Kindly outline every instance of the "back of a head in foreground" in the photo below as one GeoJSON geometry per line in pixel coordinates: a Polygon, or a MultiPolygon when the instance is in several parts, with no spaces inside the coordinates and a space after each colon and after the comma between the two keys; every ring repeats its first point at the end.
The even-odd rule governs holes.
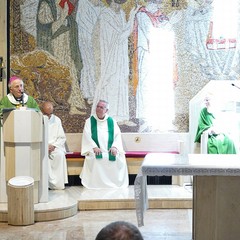
{"type": "Polygon", "coordinates": [[[128,222],[121,221],[117,221],[109,224],[100,230],[95,239],[96,240],[143,240],[143,238],[140,231],[139,230],[136,226],[128,222]]]}

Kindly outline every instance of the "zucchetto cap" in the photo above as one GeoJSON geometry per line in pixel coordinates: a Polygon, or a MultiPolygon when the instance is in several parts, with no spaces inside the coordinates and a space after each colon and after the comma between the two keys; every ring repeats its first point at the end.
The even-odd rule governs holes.
{"type": "Polygon", "coordinates": [[[9,80],[9,83],[11,83],[16,80],[20,80],[22,79],[16,76],[12,76],[9,80]]]}

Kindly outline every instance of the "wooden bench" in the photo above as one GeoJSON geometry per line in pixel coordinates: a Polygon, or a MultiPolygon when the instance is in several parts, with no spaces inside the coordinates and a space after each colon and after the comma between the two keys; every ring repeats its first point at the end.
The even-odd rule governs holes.
{"type": "MultiPolygon", "coordinates": [[[[128,169],[129,174],[137,174],[146,154],[152,152],[163,152],[176,153],[187,154],[188,150],[186,146],[188,146],[188,133],[126,133],[122,133],[123,146],[126,153],[126,158],[128,169]]],[[[82,133],[66,133],[67,140],[66,144],[67,152],[66,156],[67,160],[68,171],[68,175],[79,175],[82,169],[84,161],[84,157],[80,153],[81,149],[81,145],[82,133]]],[[[182,185],[182,181],[181,177],[173,177],[172,184],[177,184],[182,185]]]]}

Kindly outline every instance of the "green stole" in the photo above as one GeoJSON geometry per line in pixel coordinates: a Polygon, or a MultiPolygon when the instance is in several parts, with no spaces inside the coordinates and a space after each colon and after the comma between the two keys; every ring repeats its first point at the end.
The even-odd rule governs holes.
{"type": "MultiPolygon", "coordinates": [[[[110,149],[113,143],[114,135],[114,123],[112,118],[110,117],[109,116],[107,120],[108,128],[108,150],[110,149]]],[[[92,138],[99,148],[100,148],[99,142],[98,139],[97,125],[97,121],[92,115],[90,119],[91,121],[91,136],[92,138]]],[[[114,157],[109,151],[109,160],[111,161],[115,161],[116,159],[115,155],[114,157]]],[[[102,158],[102,154],[98,154],[100,155],[96,155],[96,158],[102,158]]]]}

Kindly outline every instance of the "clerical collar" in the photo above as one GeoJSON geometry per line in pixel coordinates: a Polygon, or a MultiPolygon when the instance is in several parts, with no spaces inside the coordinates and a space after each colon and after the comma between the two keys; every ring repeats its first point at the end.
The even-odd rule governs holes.
{"type": "Polygon", "coordinates": [[[97,114],[94,114],[95,119],[101,122],[101,121],[105,121],[108,117],[108,115],[106,113],[103,119],[98,118],[97,114]]]}
{"type": "Polygon", "coordinates": [[[12,94],[15,100],[19,102],[23,101],[22,100],[22,96],[17,98],[18,97],[16,97],[12,94]]]}

